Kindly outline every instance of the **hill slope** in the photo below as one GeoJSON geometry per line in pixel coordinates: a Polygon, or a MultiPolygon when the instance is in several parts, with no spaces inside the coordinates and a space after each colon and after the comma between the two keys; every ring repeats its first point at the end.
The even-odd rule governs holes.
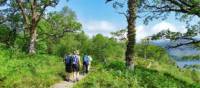
{"type": "MultiPolygon", "coordinates": [[[[137,65],[134,70],[126,70],[125,67],[121,61],[116,61],[103,66],[100,65],[95,67],[99,67],[99,68],[92,72],[85,78],[77,84],[74,88],[200,88],[200,84],[197,83],[200,82],[200,80],[196,81],[194,81],[191,77],[186,75],[185,72],[178,71],[175,74],[169,72],[165,72],[164,68],[161,70],[154,68],[154,63],[150,68],[146,68],[144,64],[142,65],[137,65]],[[176,74],[177,74],[181,76],[186,76],[184,77],[179,77],[175,75],[176,74]]],[[[177,69],[172,67],[171,69],[177,69]]],[[[159,66],[162,68],[162,65],[159,66]]]]}

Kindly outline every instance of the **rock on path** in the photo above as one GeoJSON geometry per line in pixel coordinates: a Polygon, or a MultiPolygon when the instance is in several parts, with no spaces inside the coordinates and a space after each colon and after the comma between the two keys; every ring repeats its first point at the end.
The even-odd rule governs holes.
{"type": "MultiPolygon", "coordinates": [[[[60,82],[55,84],[51,87],[49,88],[73,88],[73,86],[75,83],[71,81],[70,82],[66,81],[62,81],[60,82]]],[[[86,76],[80,75],[79,76],[79,80],[80,80],[86,76]]]]}

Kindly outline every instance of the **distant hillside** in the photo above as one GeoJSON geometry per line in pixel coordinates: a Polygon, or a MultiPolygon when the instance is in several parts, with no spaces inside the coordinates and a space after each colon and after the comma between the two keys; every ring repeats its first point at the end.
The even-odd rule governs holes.
{"type": "Polygon", "coordinates": [[[176,60],[186,60],[186,58],[192,60],[199,59],[193,56],[197,56],[200,55],[200,49],[199,51],[198,47],[195,47],[191,45],[183,46],[175,48],[169,48],[169,46],[172,46],[180,43],[187,42],[187,40],[179,40],[175,42],[173,41],[168,40],[170,39],[162,39],[158,40],[152,40],[150,43],[150,44],[162,47],[166,49],[171,57],[176,60]]]}

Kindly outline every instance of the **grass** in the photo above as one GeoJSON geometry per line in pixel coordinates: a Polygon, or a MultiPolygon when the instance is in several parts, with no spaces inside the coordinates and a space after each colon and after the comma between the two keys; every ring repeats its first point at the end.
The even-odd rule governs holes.
{"type": "Polygon", "coordinates": [[[14,55],[10,56],[10,51],[8,50],[1,50],[0,53],[0,88],[47,88],[49,87],[56,82],[62,79],[62,77],[60,76],[64,75],[63,66],[64,68],[61,58],[55,56],[43,55],[39,54],[39,55],[32,56],[26,55],[22,53],[12,54],[14,55]]]}
{"type": "Polygon", "coordinates": [[[134,70],[126,70],[123,61],[117,61],[119,60],[109,62],[109,63],[102,65],[103,64],[97,65],[95,66],[97,70],[92,71],[88,76],[79,82],[78,82],[74,88],[200,88],[200,77],[199,72],[194,73],[189,70],[184,69],[182,70],[173,65],[168,64],[164,63],[159,63],[161,62],[150,60],[152,61],[146,60],[142,60],[142,58],[137,58],[136,62],[136,66],[134,70]],[[149,65],[150,63],[151,61],[151,66],[149,65]],[[194,75],[192,74],[196,74],[196,76],[194,75]]]}
{"type": "Polygon", "coordinates": [[[200,83],[200,76],[200,75],[195,76],[197,77],[192,77],[194,76],[194,72],[189,69],[182,69],[178,68],[175,64],[174,66],[173,63],[168,63],[160,62],[152,60],[148,61],[150,60],[143,60],[142,58],[138,58],[136,62],[137,64],[138,65],[139,65],[146,68],[159,71],[160,72],[169,74],[176,78],[180,80],[186,81],[186,82],[191,84],[196,82],[195,80],[199,80],[199,81],[197,81],[198,82],[200,83]],[[151,62],[151,66],[149,68],[148,66],[151,62]]]}
{"type": "MultiPolygon", "coordinates": [[[[180,69],[176,66],[174,62],[170,60],[166,54],[162,55],[161,54],[156,56],[152,54],[150,59],[144,60],[143,58],[137,57],[134,61],[136,66],[134,70],[129,70],[125,69],[124,61],[120,59],[107,58],[104,63],[94,59],[93,71],[89,73],[89,75],[75,85],[74,88],[200,88],[200,73],[196,71],[192,71],[187,69],[180,69]],[[153,58],[156,57],[156,59],[153,58]]],[[[43,54],[39,54],[32,56],[24,54],[26,53],[19,52],[16,50],[9,50],[1,49],[0,54],[0,88],[48,88],[52,85],[60,80],[62,80],[62,76],[64,76],[64,66],[60,57],[43,54]]]]}

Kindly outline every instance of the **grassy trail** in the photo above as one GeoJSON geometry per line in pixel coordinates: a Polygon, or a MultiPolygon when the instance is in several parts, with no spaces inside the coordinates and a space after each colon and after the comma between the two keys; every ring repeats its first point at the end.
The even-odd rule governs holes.
{"type": "MultiPolygon", "coordinates": [[[[73,86],[76,82],[69,81],[71,82],[66,81],[62,81],[60,82],[55,84],[50,88],[73,88],[73,86]]],[[[84,78],[86,76],[81,74],[80,73],[79,78],[80,80],[84,78]]]]}

